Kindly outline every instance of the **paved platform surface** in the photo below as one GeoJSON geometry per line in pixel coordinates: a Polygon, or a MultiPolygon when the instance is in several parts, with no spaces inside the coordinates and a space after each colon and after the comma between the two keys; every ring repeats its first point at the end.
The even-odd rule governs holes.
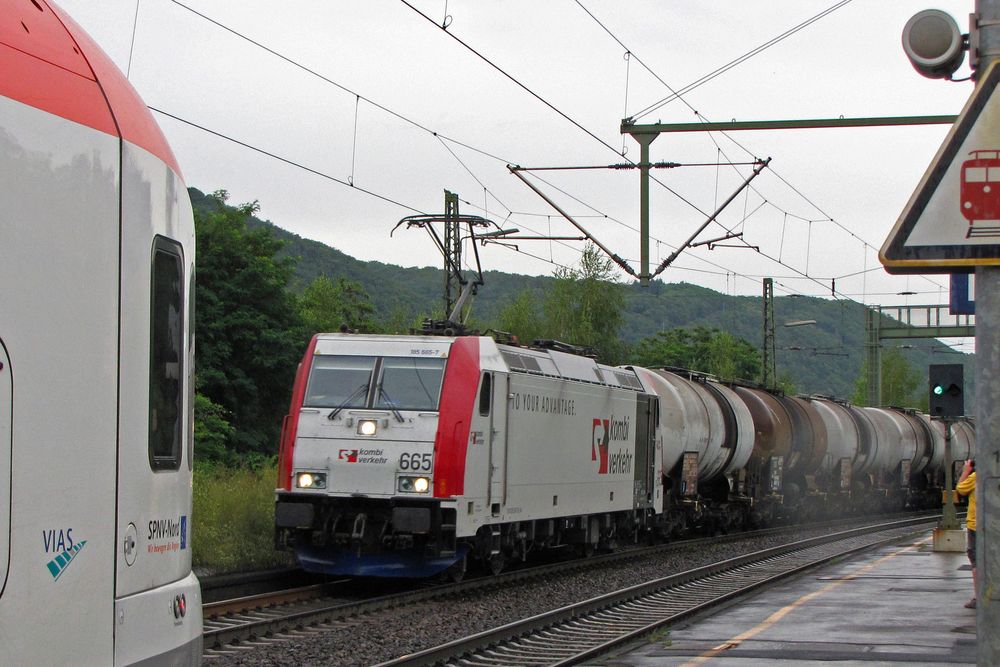
{"type": "Polygon", "coordinates": [[[976,665],[975,611],[962,606],[972,597],[972,576],[965,553],[933,553],[930,532],[906,542],[869,551],[843,562],[812,571],[737,602],[708,617],[681,624],[614,657],[590,663],[604,667],[650,667],[707,665],[713,667],[735,667],[827,664],[848,665],[976,665]]]}

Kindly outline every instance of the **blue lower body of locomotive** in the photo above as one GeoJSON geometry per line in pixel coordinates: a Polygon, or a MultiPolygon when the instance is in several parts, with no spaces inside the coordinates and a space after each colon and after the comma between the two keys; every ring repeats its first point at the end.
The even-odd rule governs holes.
{"type": "Polygon", "coordinates": [[[453,556],[430,558],[417,554],[404,552],[359,555],[355,552],[341,549],[321,548],[310,546],[299,546],[295,551],[301,567],[306,571],[330,575],[349,576],[412,578],[425,578],[442,573],[465,557],[467,550],[462,548],[453,556]]]}

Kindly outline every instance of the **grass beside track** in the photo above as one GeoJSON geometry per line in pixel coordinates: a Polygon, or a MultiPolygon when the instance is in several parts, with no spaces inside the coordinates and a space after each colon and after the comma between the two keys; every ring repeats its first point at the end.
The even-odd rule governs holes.
{"type": "Polygon", "coordinates": [[[201,573],[214,574],[289,565],[293,562],[289,554],[273,550],[274,491],[277,475],[276,464],[271,463],[250,468],[232,468],[221,465],[196,464],[193,485],[192,536],[193,564],[201,573]]]}

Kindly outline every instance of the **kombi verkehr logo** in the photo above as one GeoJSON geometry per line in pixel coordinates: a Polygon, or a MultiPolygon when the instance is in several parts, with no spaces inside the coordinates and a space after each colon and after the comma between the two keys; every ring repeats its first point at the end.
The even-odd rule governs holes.
{"type": "Polygon", "coordinates": [[[72,562],[87,543],[86,539],[75,543],[65,551],[59,554],[53,559],[47,563],[47,567],[54,580],[58,580],[72,562]]]}

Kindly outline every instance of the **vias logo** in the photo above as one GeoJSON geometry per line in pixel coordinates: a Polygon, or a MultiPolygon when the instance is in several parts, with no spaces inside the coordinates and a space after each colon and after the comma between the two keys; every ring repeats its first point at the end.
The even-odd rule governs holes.
{"type": "Polygon", "coordinates": [[[87,543],[86,540],[74,541],[72,534],[72,528],[58,530],[52,529],[43,531],[43,541],[46,554],[56,553],[55,557],[45,564],[54,580],[58,580],[87,543]]]}

